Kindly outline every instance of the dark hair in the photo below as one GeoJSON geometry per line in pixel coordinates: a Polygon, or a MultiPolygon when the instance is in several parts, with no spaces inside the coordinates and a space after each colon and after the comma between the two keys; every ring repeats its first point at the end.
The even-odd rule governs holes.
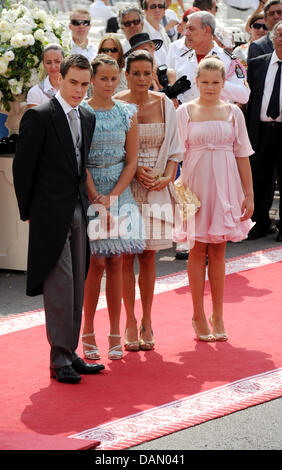
{"type": "Polygon", "coordinates": [[[211,10],[212,8],[212,0],[194,0],[192,6],[195,7],[199,8],[199,10],[211,10]]]}
{"type": "Polygon", "coordinates": [[[109,56],[105,54],[98,54],[93,60],[91,63],[92,71],[92,76],[95,76],[97,72],[98,67],[102,65],[109,65],[114,66],[117,70],[118,71],[120,70],[119,66],[116,60],[109,56]]]}
{"type": "Polygon", "coordinates": [[[263,12],[261,12],[256,14],[255,14],[251,17],[249,25],[250,27],[257,21],[265,18],[265,16],[263,12]]]}
{"type": "Polygon", "coordinates": [[[63,78],[65,77],[71,67],[75,67],[81,69],[89,70],[91,75],[92,75],[92,71],[91,66],[88,59],[84,56],[80,54],[73,54],[64,58],[60,65],[60,72],[63,78]]]}
{"type": "Polygon", "coordinates": [[[268,11],[271,6],[274,5],[278,4],[282,4],[281,0],[269,0],[269,2],[268,0],[264,6],[264,13],[266,17],[268,12],[268,11]]]}
{"type": "Polygon", "coordinates": [[[129,73],[131,64],[134,62],[139,61],[146,61],[151,63],[153,69],[153,60],[152,56],[148,51],[144,50],[135,50],[137,51],[133,51],[128,57],[126,63],[126,72],[129,73]]]}
{"type": "Polygon", "coordinates": [[[44,59],[45,52],[46,53],[50,51],[53,50],[60,52],[63,58],[65,56],[63,48],[58,44],[54,43],[55,44],[49,44],[46,46],[44,48],[42,52],[42,58],[44,59]]]}

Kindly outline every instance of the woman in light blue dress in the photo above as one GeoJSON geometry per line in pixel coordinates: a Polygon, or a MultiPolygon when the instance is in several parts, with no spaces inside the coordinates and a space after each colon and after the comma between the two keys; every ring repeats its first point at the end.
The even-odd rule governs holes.
{"type": "Polygon", "coordinates": [[[92,204],[89,211],[90,219],[88,230],[91,252],[90,266],[85,286],[83,344],[85,357],[94,360],[99,359],[100,355],[96,343],[93,323],[99,297],[101,281],[105,269],[106,271],[106,296],[110,322],[109,349],[108,358],[113,359],[121,359],[123,355],[121,344],[120,329],[120,318],[122,291],[122,253],[139,253],[143,251],[145,244],[140,213],[129,186],[137,167],[138,145],[138,129],[135,106],[118,101],[113,100],[112,96],[119,80],[119,68],[115,60],[105,55],[98,55],[92,63],[93,73],[92,81],[94,92],[90,100],[83,105],[96,114],[96,124],[87,164],[87,186],[89,199],[92,204]]]}

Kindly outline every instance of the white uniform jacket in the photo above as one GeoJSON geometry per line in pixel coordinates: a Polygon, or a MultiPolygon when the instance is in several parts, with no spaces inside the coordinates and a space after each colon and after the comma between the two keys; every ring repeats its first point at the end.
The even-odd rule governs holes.
{"type": "MultiPolygon", "coordinates": [[[[227,101],[244,104],[248,102],[250,91],[247,83],[243,65],[238,65],[238,59],[234,58],[231,53],[221,48],[214,42],[214,46],[207,55],[217,55],[223,62],[225,66],[226,78],[224,88],[221,94],[221,98],[227,101]]],[[[191,101],[199,96],[199,92],[196,83],[196,72],[198,64],[196,53],[191,49],[185,52],[184,52],[175,59],[175,67],[177,79],[186,74],[191,83],[191,88],[186,92],[178,96],[179,99],[182,103],[191,101]]]]}

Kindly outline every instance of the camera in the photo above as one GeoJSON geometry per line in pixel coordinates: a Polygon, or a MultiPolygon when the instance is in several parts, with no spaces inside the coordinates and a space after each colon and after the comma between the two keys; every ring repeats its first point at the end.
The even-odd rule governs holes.
{"type": "Polygon", "coordinates": [[[161,91],[160,89],[160,91],[165,93],[170,99],[175,98],[180,94],[184,93],[185,92],[191,88],[191,82],[187,79],[186,75],[181,77],[172,85],[169,84],[167,74],[167,67],[166,65],[162,65],[158,67],[157,72],[158,79],[160,84],[163,88],[161,91]]]}

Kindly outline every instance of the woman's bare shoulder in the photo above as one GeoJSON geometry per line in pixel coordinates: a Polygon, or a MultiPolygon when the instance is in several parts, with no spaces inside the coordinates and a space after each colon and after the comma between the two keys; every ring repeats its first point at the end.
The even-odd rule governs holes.
{"type": "Polygon", "coordinates": [[[149,97],[150,97],[152,101],[161,101],[162,98],[163,100],[164,94],[164,93],[156,91],[150,90],[149,91],[149,97]]]}
{"type": "Polygon", "coordinates": [[[130,93],[130,91],[128,90],[124,90],[120,92],[116,94],[115,94],[113,98],[119,100],[123,101],[127,101],[129,97],[130,93]]]}

